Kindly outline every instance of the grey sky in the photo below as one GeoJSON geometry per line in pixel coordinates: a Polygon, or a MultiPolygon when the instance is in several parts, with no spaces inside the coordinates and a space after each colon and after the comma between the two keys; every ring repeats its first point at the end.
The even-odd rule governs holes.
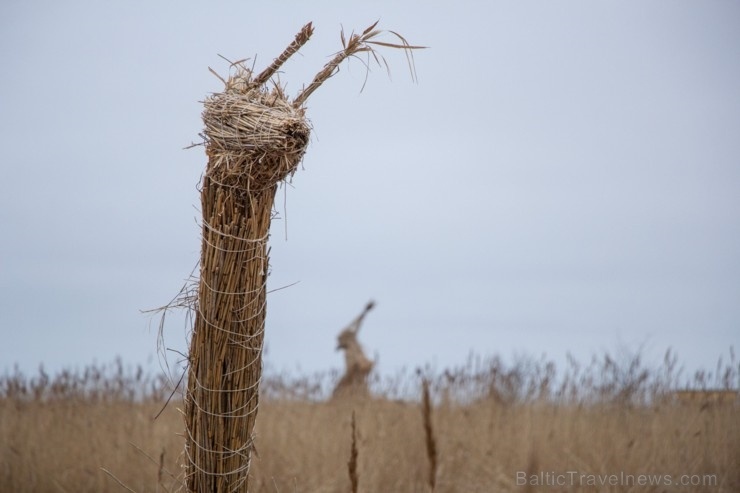
{"type": "MultiPolygon", "coordinates": [[[[417,85],[411,81],[403,54],[384,51],[393,75],[374,67],[363,93],[364,66],[354,60],[310,98],[308,106],[314,132],[304,163],[276,204],[281,219],[273,222],[271,290],[300,281],[269,296],[267,329],[268,361],[275,368],[318,370],[342,367],[341,357],[333,351],[334,337],[371,297],[379,303],[364,326],[361,339],[386,373],[404,365],[462,363],[471,350],[482,355],[545,354],[560,362],[568,350],[582,360],[597,352],[645,346],[646,355],[657,359],[671,346],[688,367],[711,367],[740,340],[740,3],[723,1],[511,2],[378,2],[333,4],[225,2],[216,7],[190,2],[10,2],[0,4],[0,137],[3,177],[0,196],[0,372],[17,364],[29,372],[42,362],[53,369],[121,358],[128,364],[144,363],[155,354],[156,331],[138,310],[162,305],[176,294],[200,253],[197,184],[206,161],[201,148],[182,150],[201,132],[200,99],[222,87],[207,67],[226,75],[228,65],[217,54],[233,60],[256,56],[260,68],[279,54],[305,22],[314,21],[315,37],[285,67],[281,79],[294,95],[339,48],[339,29],[362,30],[373,21],[431,49],[416,53],[417,85]]],[[[183,321],[174,318],[165,333],[168,346],[185,350],[183,321]]]]}

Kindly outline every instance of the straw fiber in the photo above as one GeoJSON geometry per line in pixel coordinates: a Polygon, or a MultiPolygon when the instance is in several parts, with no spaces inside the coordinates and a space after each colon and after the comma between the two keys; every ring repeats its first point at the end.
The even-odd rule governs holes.
{"type": "Polygon", "coordinates": [[[189,491],[201,493],[247,491],[254,427],[258,409],[266,309],[266,282],[268,274],[268,238],[275,194],[279,183],[293,175],[305,152],[310,132],[303,104],[311,93],[335,72],[339,63],[359,52],[375,53],[366,44],[379,33],[373,26],[343,42],[344,48],[327,64],[306,89],[290,102],[277,82],[265,87],[282,64],[310,38],[313,28],[309,22],[296,36],[294,41],[260,74],[255,75],[241,63],[234,63],[223,92],[211,95],[203,102],[204,142],[208,161],[202,182],[202,246],[194,323],[189,355],[185,403],[186,439],[186,483],[189,491]]]}
{"type": "Polygon", "coordinates": [[[279,182],[292,174],[303,156],[309,137],[309,127],[302,108],[295,108],[287,102],[279,88],[268,91],[251,83],[251,72],[241,66],[229,80],[224,91],[207,98],[203,115],[208,163],[203,179],[201,197],[203,218],[202,243],[197,309],[189,356],[190,361],[185,413],[187,426],[186,449],[189,466],[186,483],[192,492],[246,491],[252,445],[252,434],[258,407],[266,301],[266,282],[268,271],[268,239],[274,196],[279,182]]]}

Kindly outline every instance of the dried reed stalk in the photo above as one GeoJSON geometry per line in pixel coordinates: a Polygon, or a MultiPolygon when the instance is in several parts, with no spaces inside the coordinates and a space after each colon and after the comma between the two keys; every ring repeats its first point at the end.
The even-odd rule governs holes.
{"type": "MultiPolygon", "coordinates": [[[[310,86],[291,103],[277,82],[269,91],[264,86],[285,61],[307,42],[314,30],[309,22],[296,36],[294,40],[272,64],[256,77],[241,63],[232,64],[233,74],[225,81],[225,90],[208,97],[203,104],[204,140],[208,162],[202,182],[202,244],[197,300],[191,301],[195,314],[189,353],[188,379],[185,400],[186,444],[186,485],[190,492],[205,493],[247,491],[254,427],[258,409],[266,308],[266,283],[268,272],[268,239],[274,199],[278,184],[292,175],[303,157],[309,140],[310,130],[303,105],[310,94],[328,78],[342,60],[361,52],[375,53],[366,43],[379,34],[372,25],[359,37],[353,36],[342,52],[343,57],[319,73],[310,86]]],[[[372,42],[386,47],[397,45],[372,42]]]]}
{"type": "Polygon", "coordinates": [[[427,456],[430,464],[428,476],[428,483],[431,492],[434,492],[436,487],[437,467],[438,458],[437,449],[432,420],[432,407],[429,388],[429,382],[426,378],[422,378],[422,410],[423,424],[427,456]]]}
{"type": "Polygon", "coordinates": [[[348,462],[348,470],[351,486],[351,493],[357,493],[359,484],[358,465],[358,458],[357,437],[356,426],[355,411],[352,412],[351,429],[352,433],[351,440],[351,445],[350,458],[348,462]]]}
{"type": "Polygon", "coordinates": [[[383,31],[376,29],[377,21],[359,34],[352,33],[347,41],[342,30],[341,37],[343,49],[334,56],[314,78],[312,82],[295,98],[294,104],[302,105],[313,92],[331,77],[337,73],[339,65],[348,58],[356,56],[360,53],[366,53],[372,56],[379,65],[381,61],[388,69],[388,64],[374,49],[371,45],[403,49],[406,55],[412,77],[416,78],[413,60],[413,50],[426,48],[422,46],[410,45],[405,38],[396,32],[390,31],[400,42],[394,43],[383,42],[376,39],[383,31]]]}
{"type": "Polygon", "coordinates": [[[296,36],[293,42],[286,48],[282,54],[273,61],[273,63],[260,73],[254,80],[254,84],[260,86],[266,83],[288,59],[300,49],[310,38],[313,33],[313,27],[311,22],[308,22],[296,36]]]}

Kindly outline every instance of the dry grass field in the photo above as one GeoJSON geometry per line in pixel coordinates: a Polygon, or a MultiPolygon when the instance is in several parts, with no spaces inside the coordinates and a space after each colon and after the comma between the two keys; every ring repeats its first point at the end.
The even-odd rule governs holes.
{"type": "MultiPolygon", "coordinates": [[[[403,373],[391,379],[373,381],[374,400],[325,400],[334,375],[295,378],[273,374],[264,384],[256,430],[257,455],[252,464],[250,492],[430,492],[487,492],[572,491],[699,492],[740,492],[740,406],[735,402],[694,399],[688,403],[673,398],[672,389],[684,388],[670,353],[661,368],[644,369],[638,357],[617,363],[606,355],[583,367],[573,362],[558,375],[552,363],[525,360],[507,367],[498,360],[473,360],[457,369],[403,373]],[[429,382],[429,400],[425,413],[421,379],[429,382]],[[353,411],[356,428],[354,442],[352,430],[353,411]],[[354,485],[350,479],[349,468],[355,471],[354,485]]],[[[183,421],[178,400],[172,400],[155,420],[168,394],[163,381],[125,370],[121,364],[76,374],[26,376],[16,373],[0,377],[0,492],[171,492],[180,490],[183,421]]],[[[691,376],[691,387],[737,389],[739,369],[734,359],[713,372],[691,376]]]]}

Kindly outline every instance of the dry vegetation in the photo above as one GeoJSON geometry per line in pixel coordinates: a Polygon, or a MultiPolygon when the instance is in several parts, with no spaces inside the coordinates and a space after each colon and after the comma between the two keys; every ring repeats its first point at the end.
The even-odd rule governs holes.
{"type": "MultiPolygon", "coordinates": [[[[507,366],[497,359],[471,359],[463,366],[443,371],[403,372],[385,381],[376,377],[370,384],[376,399],[327,401],[338,375],[316,375],[298,378],[267,372],[256,430],[256,452],[251,471],[250,492],[430,492],[432,484],[435,492],[548,491],[740,491],[740,406],[726,402],[679,402],[671,398],[673,389],[694,388],[738,389],[740,369],[734,357],[711,372],[682,377],[670,352],[659,368],[647,368],[637,356],[616,360],[606,355],[583,367],[573,361],[558,372],[552,362],[524,359],[507,366]],[[683,486],[666,484],[684,479],[708,485],[683,486]],[[638,485],[642,474],[648,482],[660,476],[660,485],[638,485]],[[424,403],[422,381],[429,381],[429,399],[424,403]],[[618,483],[600,487],[601,475],[618,483]]],[[[168,395],[163,381],[117,365],[48,377],[42,372],[30,378],[17,372],[0,378],[0,492],[177,492],[182,481],[183,418],[174,399],[154,421],[168,395]]]]}

